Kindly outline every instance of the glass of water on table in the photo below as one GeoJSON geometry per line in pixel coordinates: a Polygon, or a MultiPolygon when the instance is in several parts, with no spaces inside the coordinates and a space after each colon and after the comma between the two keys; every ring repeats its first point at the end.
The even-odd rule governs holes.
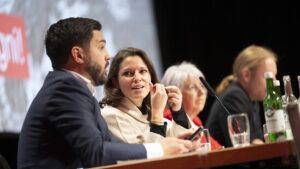
{"type": "Polygon", "coordinates": [[[209,152],[211,151],[211,147],[210,134],[208,129],[203,129],[201,133],[200,134],[200,149],[205,150],[203,151],[209,152]]]}
{"type": "Polygon", "coordinates": [[[263,124],[263,131],[265,143],[269,143],[269,139],[267,127],[267,124],[263,124]]]}
{"type": "Polygon", "coordinates": [[[228,116],[227,118],[229,134],[233,147],[241,147],[250,145],[250,134],[249,121],[247,115],[248,114],[242,113],[240,114],[233,114],[228,116]]]}

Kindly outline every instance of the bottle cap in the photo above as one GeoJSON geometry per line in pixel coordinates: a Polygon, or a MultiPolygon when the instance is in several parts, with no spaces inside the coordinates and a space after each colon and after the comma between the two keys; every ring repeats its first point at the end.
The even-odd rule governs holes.
{"type": "Polygon", "coordinates": [[[278,80],[274,80],[273,83],[274,86],[280,86],[280,81],[278,80]]]}
{"type": "Polygon", "coordinates": [[[265,78],[273,78],[273,73],[271,72],[265,72],[264,75],[265,78]]]}
{"type": "Polygon", "coordinates": [[[283,81],[290,81],[290,76],[288,75],[284,75],[283,77],[283,81]]]}

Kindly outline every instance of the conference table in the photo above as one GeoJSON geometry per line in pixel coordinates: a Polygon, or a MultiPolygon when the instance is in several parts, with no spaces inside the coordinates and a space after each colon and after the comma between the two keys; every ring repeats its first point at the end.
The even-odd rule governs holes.
{"type": "Polygon", "coordinates": [[[162,168],[183,169],[206,168],[249,168],[253,167],[258,168],[275,168],[298,168],[296,159],[296,155],[294,149],[294,145],[292,141],[284,141],[284,142],[264,144],[258,145],[251,145],[246,147],[230,148],[226,148],[209,152],[207,153],[194,152],[164,157],[145,160],[136,160],[124,162],[118,164],[92,168],[93,169],[158,169],[162,168]]]}

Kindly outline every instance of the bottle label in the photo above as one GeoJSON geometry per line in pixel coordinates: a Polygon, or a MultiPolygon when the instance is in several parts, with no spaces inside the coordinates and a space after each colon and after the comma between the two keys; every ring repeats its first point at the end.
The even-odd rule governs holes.
{"type": "Polygon", "coordinates": [[[284,111],[282,109],[278,110],[272,110],[270,109],[265,112],[265,116],[267,127],[267,128],[268,133],[274,133],[281,132],[285,130],[285,126],[284,111]]]}

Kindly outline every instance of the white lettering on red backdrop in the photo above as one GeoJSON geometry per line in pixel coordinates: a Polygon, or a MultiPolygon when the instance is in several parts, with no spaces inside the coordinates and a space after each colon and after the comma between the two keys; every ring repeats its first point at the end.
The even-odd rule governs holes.
{"type": "Polygon", "coordinates": [[[8,63],[9,62],[11,61],[13,64],[17,64],[24,65],[25,61],[25,58],[23,48],[22,40],[21,29],[16,27],[15,26],[12,30],[11,34],[8,34],[6,35],[1,32],[0,33],[0,46],[2,46],[2,51],[0,51],[0,71],[4,71],[7,69],[8,63]]]}
{"type": "Polygon", "coordinates": [[[27,47],[23,18],[18,17],[4,14],[0,14],[0,19],[3,24],[0,28],[0,75],[21,79],[25,79],[29,78],[29,73],[27,59],[27,47]]]}

